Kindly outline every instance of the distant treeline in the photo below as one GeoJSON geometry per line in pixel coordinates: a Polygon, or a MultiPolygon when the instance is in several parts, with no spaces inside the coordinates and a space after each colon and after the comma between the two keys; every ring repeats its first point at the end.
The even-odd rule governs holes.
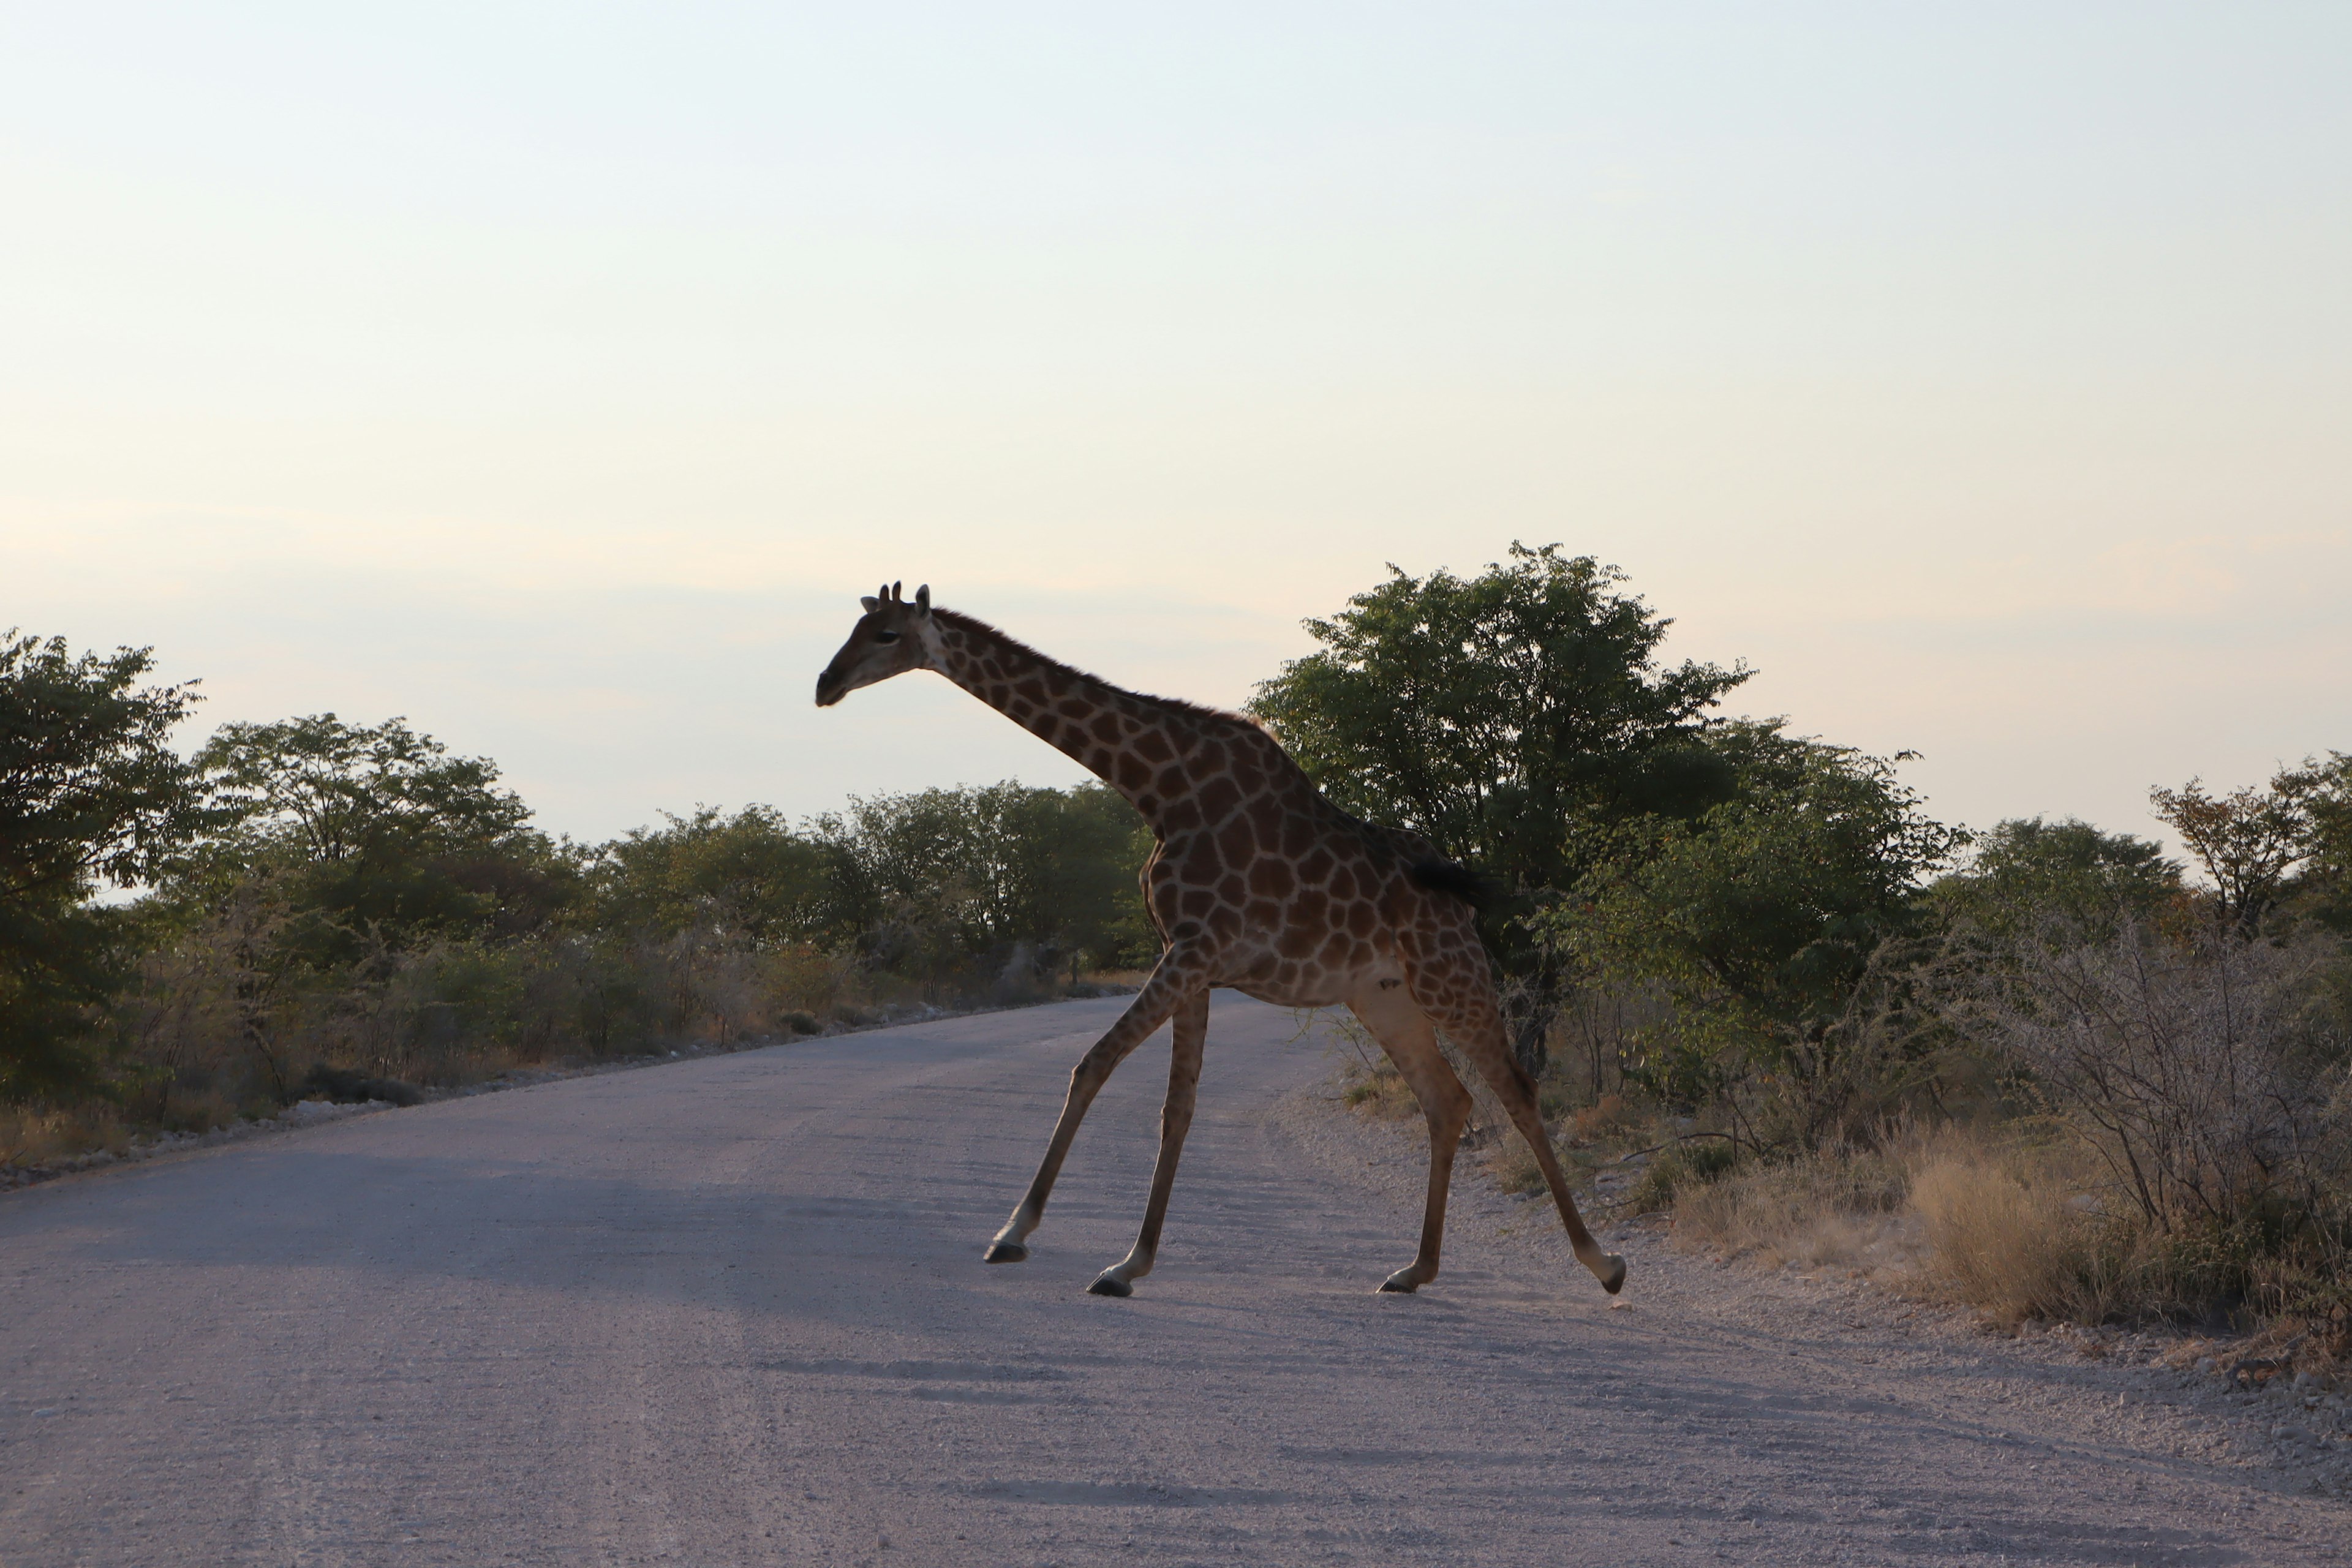
{"type": "Polygon", "coordinates": [[[987,786],[866,798],[796,826],[768,807],[698,811],[599,845],[550,838],[488,760],[455,755],[398,720],[363,727],[326,713],[274,723],[227,723],[184,762],[163,742],[192,700],[185,689],[140,688],[146,655],[75,656],[60,643],[13,638],[0,655],[8,752],[0,781],[0,1098],[19,1104],[103,1104],[137,1125],[198,1129],[341,1083],[451,1084],[522,1063],[807,1032],[911,1005],[1010,1002],[1066,994],[1090,972],[1148,964],[1157,953],[1136,879],[1150,841],[1136,813],[1108,789],[987,786]],[[129,903],[91,900],[98,877],[131,885],[129,903]]]}

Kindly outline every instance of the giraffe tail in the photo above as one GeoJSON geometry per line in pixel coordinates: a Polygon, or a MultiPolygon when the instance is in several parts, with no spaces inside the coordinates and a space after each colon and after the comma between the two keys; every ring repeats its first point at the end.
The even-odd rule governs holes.
{"type": "Polygon", "coordinates": [[[1412,863],[1408,869],[1412,879],[1423,888],[1459,899],[1475,908],[1485,907],[1499,897],[1500,889],[1492,878],[1457,862],[1431,857],[1412,863]]]}

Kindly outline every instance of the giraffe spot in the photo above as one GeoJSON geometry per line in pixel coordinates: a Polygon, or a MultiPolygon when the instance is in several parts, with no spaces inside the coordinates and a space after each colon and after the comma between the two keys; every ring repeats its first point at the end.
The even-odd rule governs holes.
{"type": "Polygon", "coordinates": [[[1180,902],[1181,916],[1194,920],[1204,918],[1216,907],[1216,896],[1210,889],[1195,888],[1183,891],[1180,902]]]}
{"type": "Polygon", "coordinates": [[[1342,863],[1336,867],[1328,884],[1329,890],[1334,900],[1341,901],[1352,900],[1358,896],[1359,887],[1355,871],[1350,866],[1342,863]]]}
{"type": "Polygon", "coordinates": [[[1148,816],[1157,811],[1160,804],[1160,795],[1139,788],[1139,792],[1134,798],[1136,806],[1139,811],[1148,816]]]}
{"type": "Polygon", "coordinates": [[[1221,822],[1238,806],[1241,801],[1241,792],[1230,778],[1221,776],[1213,778],[1198,792],[1203,821],[1221,822]]]}
{"type": "Polygon", "coordinates": [[[1183,794],[1186,781],[1184,772],[1181,767],[1171,764],[1162,769],[1155,783],[1158,790],[1162,795],[1171,799],[1181,797],[1183,794]]]}
{"type": "Polygon", "coordinates": [[[1298,874],[1302,883],[1319,885],[1326,883],[1333,872],[1335,862],[1328,850],[1318,846],[1300,863],[1298,874]]]}
{"type": "Polygon", "coordinates": [[[1348,912],[1347,928],[1358,937],[1369,937],[1376,923],[1376,912],[1370,904],[1360,900],[1351,905],[1348,912]]]}
{"type": "Polygon", "coordinates": [[[1016,693],[1030,703],[1042,708],[1047,701],[1047,690],[1036,677],[1033,676],[1017,683],[1014,689],[1016,693]]]}
{"type": "Polygon", "coordinates": [[[1136,743],[1135,750],[1148,763],[1160,764],[1169,762],[1175,753],[1166,736],[1158,730],[1150,730],[1141,736],[1136,743]]]}
{"type": "Polygon", "coordinates": [[[1312,824],[1303,814],[1293,813],[1286,816],[1283,824],[1280,849],[1286,857],[1296,861],[1305,856],[1313,846],[1315,837],[1312,824]]]}
{"type": "Polygon", "coordinates": [[[1223,858],[1228,865],[1240,866],[1250,864],[1255,850],[1255,837],[1245,815],[1231,818],[1218,832],[1217,842],[1223,858]]]}
{"type": "Polygon", "coordinates": [[[1302,959],[1313,952],[1315,934],[1312,930],[1294,921],[1283,926],[1276,942],[1276,950],[1286,959],[1302,959]]]}
{"type": "Polygon", "coordinates": [[[1123,753],[1118,757],[1114,767],[1116,782],[1123,790],[1139,791],[1149,784],[1150,776],[1150,769],[1142,761],[1131,753],[1123,753]]]}
{"type": "Polygon", "coordinates": [[[1249,926],[1261,931],[1270,930],[1278,923],[1281,912],[1279,905],[1270,899],[1256,899],[1249,901],[1244,911],[1249,926]]]}
{"type": "Polygon", "coordinates": [[[1218,898],[1227,904],[1237,906],[1244,900],[1247,890],[1243,878],[1237,873],[1229,872],[1217,888],[1218,898]]]}
{"type": "Polygon", "coordinates": [[[1300,926],[1319,933],[1327,925],[1329,910],[1328,898],[1319,889],[1309,887],[1303,889],[1294,900],[1290,911],[1292,921],[1300,926]]]}
{"type": "Polygon", "coordinates": [[[1291,892],[1294,887],[1294,879],[1287,863],[1272,857],[1261,857],[1253,863],[1249,871],[1249,885],[1253,893],[1270,898],[1280,898],[1291,892]]]}
{"type": "Polygon", "coordinates": [[[1095,721],[1090,729],[1090,732],[1096,740],[1107,745],[1117,744],[1121,738],[1121,727],[1116,716],[1106,712],[1095,721]]]}

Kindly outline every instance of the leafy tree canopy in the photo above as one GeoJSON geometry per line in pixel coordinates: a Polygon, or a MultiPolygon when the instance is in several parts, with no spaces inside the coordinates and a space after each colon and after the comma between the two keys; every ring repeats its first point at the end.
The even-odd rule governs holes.
{"type": "Polygon", "coordinates": [[[1514,543],[1507,560],[1465,580],[1441,570],[1418,579],[1399,569],[1332,617],[1305,623],[1321,647],[1260,686],[1250,710],[1269,724],[1315,782],[1343,806],[1371,820],[1412,828],[1522,889],[1560,888],[1573,876],[1562,825],[1587,815],[1616,819],[1652,811],[1693,816],[1730,794],[1729,759],[1697,742],[1709,711],[1750,672],[1693,661],[1662,667],[1656,653],[1670,624],[1622,588],[1624,574],[1589,557],[1514,543]]]}
{"type": "Polygon", "coordinates": [[[1658,984],[1679,1005],[1678,1038],[1658,1041],[1650,1066],[1655,1087],[1677,1098],[1698,1099],[1706,1087],[1694,1076],[1701,1064],[1759,1055],[1773,1060],[1823,1030],[1847,1003],[1882,941],[1911,931],[1921,921],[1916,896],[1926,879],[1948,865],[1966,837],[1925,816],[1917,795],[1896,779],[1892,761],[1780,734],[1776,724],[1727,725],[1717,746],[1745,762],[1738,794],[1688,822],[1654,814],[1601,829],[1586,853],[1591,866],[1567,899],[1535,919],[1538,930],[1582,976],[1658,984]]]}
{"type": "Polygon", "coordinates": [[[601,848],[593,879],[599,904],[598,925],[671,933],[704,925],[740,933],[758,946],[786,941],[816,941],[853,934],[854,913],[841,907],[839,858],[832,847],[793,831],[772,807],[754,805],[730,816],[705,805],[687,818],[667,814],[665,828],[635,830],[601,848]]]}
{"type": "Polygon", "coordinates": [[[99,1011],[119,983],[124,964],[115,939],[116,914],[85,903],[94,880],[130,885],[152,877],[179,846],[210,822],[188,766],[168,745],[169,733],[198,699],[188,686],[140,686],[152,661],[147,649],[74,656],[62,639],[20,637],[13,631],[0,638],[0,1100],[97,1088],[101,1075],[93,1043],[99,1011]]]}
{"type": "Polygon", "coordinates": [[[169,734],[200,699],[189,685],[139,687],[152,665],[151,650],[122,648],[109,656],[71,654],[63,639],[20,637],[13,631],[0,638],[0,898],[81,891],[94,878],[128,885],[151,878],[165,858],[210,821],[187,765],[169,745],[169,734]]]}
{"type": "Polygon", "coordinates": [[[275,722],[225,724],[197,753],[196,765],[232,824],[182,868],[181,891],[194,891],[266,868],[290,882],[294,905],[318,913],[322,955],[338,957],[365,931],[396,943],[433,931],[506,933],[544,923],[565,900],[575,858],[527,826],[530,813],[488,759],[457,756],[397,717],[373,726],[352,725],[328,712],[275,722]]]}
{"type": "Polygon", "coordinates": [[[2156,815],[2179,834],[2191,856],[2211,880],[2221,916],[2250,934],[2284,905],[2291,902],[2333,924],[2352,915],[2352,899],[2346,892],[2347,862],[2352,862],[2352,757],[2332,752],[2326,763],[2307,758],[2301,767],[2282,769],[2264,788],[2243,787],[2224,795],[2212,795],[2196,778],[2179,790],[2155,788],[2150,796],[2156,815]]]}
{"type": "Polygon", "coordinates": [[[2165,857],[2160,845],[2126,834],[2110,834],[2073,817],[2053,823],[2039,818],[2005,820],[1978,837],[1971,864],[1937,882],[1932,893],[1947,920],[1969,922],[2003,938],[2015,938],[2038,922],[2056,919],[2074,935],[2097,941],[2113,934],[2120,919],[2146,920],[2181,895],[2181,867],[2165,857]]]}
{"type": "Polygon", "coordinates": [[[1137,872],[1149,850],[1149,831],[1129,804],[1106,787],[1089,783],[1066,792],[1007,784],[852,801],[847,811],[818,817],[812,827],[820,839],[837,847],[848,881],[845,900],[871,942],[913,952],[1001,949],[1015,942],[1054,952],[1072,963],[1132,962],[1158,950],[1143,914],[1137,872]]]}

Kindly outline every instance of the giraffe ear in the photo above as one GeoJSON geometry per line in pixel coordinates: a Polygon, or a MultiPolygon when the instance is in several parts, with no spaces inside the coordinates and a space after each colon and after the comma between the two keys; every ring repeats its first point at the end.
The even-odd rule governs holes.
{"type": "Polygon", "coordinates": [[[929,616],[930,609],[930,598],[928,584],[919,586],[916,601],[919,613],[929,616]]]}
{"type": "Polygon", "coordinates": [[[861,597],[859,601],[863,609],[867,613],[872,613],[880,607],[881,601],[876,597],[869,595],[861,597]]]}

